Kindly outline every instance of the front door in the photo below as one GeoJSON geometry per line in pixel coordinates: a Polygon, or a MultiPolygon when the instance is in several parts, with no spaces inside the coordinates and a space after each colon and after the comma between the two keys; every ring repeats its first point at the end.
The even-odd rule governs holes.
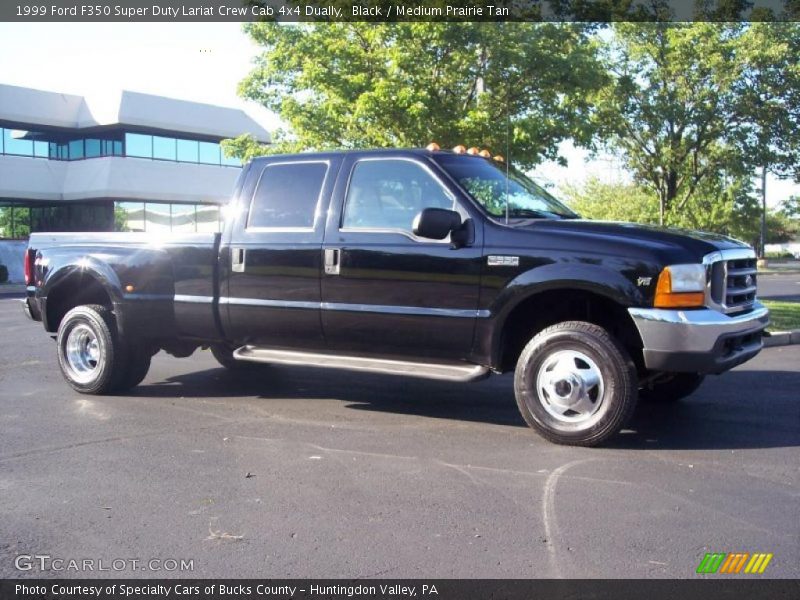
{"type": "Polygon", "coordinates": [[[413,220],[424,208],[435,207],[459,210],[465,219],[470,214],[456,201],[457,191],[441,180],[434,165],[419,157],[360,157],[351,155],[343,164],[327,225],[324,245],[326,265],[322,277],[322,324],[327,344],[334,350],[413,358],[466,358],[471,348],[478,306],[481,263],[481,229],[477,227],[476,242],[467,247],[454,249],[450,242],[418,238],[412,231],[413,220]]]}

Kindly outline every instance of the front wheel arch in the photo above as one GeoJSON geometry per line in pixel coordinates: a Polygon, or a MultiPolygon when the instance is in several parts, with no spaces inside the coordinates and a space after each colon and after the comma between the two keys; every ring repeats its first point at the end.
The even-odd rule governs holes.
{"type": "Polygon", "coordinates": [[[633,360],[638,372],[644,372],[644,363],[642,355],[643,345],[639,332],[625,305],[620,303],[618,298],[582,288],[570,287],[557,287],[552,289],[532,291],[517,302],[502,317],[502,322],[492,327],[490,364],[496,371],[503,372],[514,370],[522,350],[532,337],[549,326],[566,321],[581,321],[594,324],[605,329],[619,341],[633,360]]]}

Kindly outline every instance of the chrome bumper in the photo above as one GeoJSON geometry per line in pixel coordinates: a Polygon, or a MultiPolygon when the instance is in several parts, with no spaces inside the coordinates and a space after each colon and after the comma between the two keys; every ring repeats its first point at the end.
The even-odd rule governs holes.
{"type": "Polygon", "coordinates": [[[712,309],[688,310],[677,310],[638,308],[628,308],[642,340],[645,365],[648,369],[662,371],[685,372],[720,373],[749,360],[761,350],[763,332],[769,323],[769,310],[759,302],[755,302],[752,309],[743,314],[727,315],[712,309]]]}

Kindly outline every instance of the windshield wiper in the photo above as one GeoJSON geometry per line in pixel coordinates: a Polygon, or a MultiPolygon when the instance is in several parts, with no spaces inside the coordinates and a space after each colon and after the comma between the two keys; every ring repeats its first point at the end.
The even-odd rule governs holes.
{"type": "Polygon", "coordinates": [[[546,211],[523,208],[516,208],[512,209],[509,209],[508,214],[509,218],[537,218],[558,219],[569,218],[568,216],[546,211]]]}

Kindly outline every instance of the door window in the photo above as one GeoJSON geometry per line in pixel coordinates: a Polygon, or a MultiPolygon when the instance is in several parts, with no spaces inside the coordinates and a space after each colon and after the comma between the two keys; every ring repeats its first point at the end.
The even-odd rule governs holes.
{"type": "Polygon", "coordinates": [[[248,224],[248,228],[304,229],[313,229],[318,202],[328,166],[325,162],[308,162],[306,163],[285,163],[268,165],[263,171],[257,186],[250,209],[248,224]]]}
{"type": "Polygon", "coordinates": [[[348,188],[342,225],[346,229],[398,230],[411,233],[413,220],[424,208],[432,207],[452,209],[454,202],[453,198],[431,174],[420,165],[412,161],[388,159],[384,160],[366,160],[358,162],[353,169],[348,188]]]}

